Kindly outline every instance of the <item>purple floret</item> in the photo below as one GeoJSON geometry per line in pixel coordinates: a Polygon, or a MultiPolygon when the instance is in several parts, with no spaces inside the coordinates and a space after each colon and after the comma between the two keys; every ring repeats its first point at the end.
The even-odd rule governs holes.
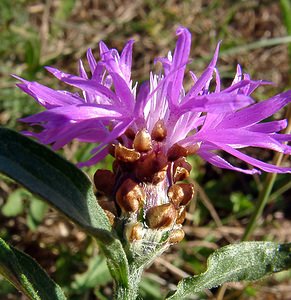
{"type": "Polygon", "coordinates": [[[52,144],[54,151],[76,139],[83,142],[96,144],[90,160],[78,164],[83,167],[95,164],[108,154],[110,146],[122,138],[124,146],[131,146],[125,133],[130,128],[134,133],[145,128],[150,134],[157,121],[162,120],[167,128],[167,138],[160,146],[164,154],[176,143],[183,147],[188,148],[195,146],[200,149],[195,153],[208,162],[220,168],[225,168],[249,174],[260,173],[260,169],[267,172],[284,173],[291,172],[291,168],[278,167],[251,157],[239,150],[248,147],[264,148],[287,154],[291,154],[291,147],[285,144],[291,140],[291,135],[278,133],[288,126],[286,120],[262,122],[291,102],[291,91],[284,92],[264,101],[257,103],[250,96],[253,91],[260,86],[269,83],[261,80],[252,80],[248,74],[243,74],[239,65],[231,86],[222,90],[219,75],[216,65],[219,51],[219,43],[210,63],[199,78],[194,73],[190,72],[193,82],[192,87],[187,91],[182,87],[191,47],[191,36],[187,28],[179,27],[176,33],[178,38],[174,54],[169,53],[167,57],[155,59],[163,65],[163,72],[156,74],[150,73],[149,81],[139,85],[132,82],[131,73],[133,40],[128,41],[120,55],[116,49],[110,49],[100,41],[100,60],[96,61],[90,48],[87,52],[87,59],[90,70],[89,76],[80,59],[79,66],[79,76],[68,74],[51,67],[45,68],[64,83],[80,89],[80,94],[54,90],[35,82],[30,82],[15,76],[22,82],[17,86],[31,96],[47,110],[20,120],[44,128],[40,133],[25,132],[45,144],[52,144]],[[234,166],[220,156],[218,150],[222,150],[254,167],[251,169],[245,169],[234,166]]]}

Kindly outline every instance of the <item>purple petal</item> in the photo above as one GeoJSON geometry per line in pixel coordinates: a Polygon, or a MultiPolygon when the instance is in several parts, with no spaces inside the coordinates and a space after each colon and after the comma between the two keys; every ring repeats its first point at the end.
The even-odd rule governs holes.
{"type": "Polygon", "coordinates": [[[88,77],[83,64],[82,60],[80,58],[79,63],[79,73],[82,78],[87,79],[88,79],[88,77]]]}
{"type": "Polygon", "coordinates": [[[186,96],[184,100],[186,102],[191,98],[194,96],[197,96],[203,89],[206,83],[210,80],[211,80],[214,69],[217,62],[220,44],[220,41],[217,46],[213,57],[210,63],[207,68],[202,74],[195,84],[194,85],[190,90],[186,96]]]}
{"type": "Polygon", "coordinates": [[[248,130],[257,132],[268,133],[273,133],[278,132],[286,128],[288,124],[287,120],[286,119],[284,120],[280,120],[268,122],[261,123],[252,125],[253,126],[248,127],[248,130]]]}
{"type": "Polygon", "coordinates": [[[170,70],[171,73],[173,73],[170,80],[168,90],[169,88],[170,105],[176,105],[179,99],[180,93],[183,87],[182,86],[186,65],[188,61],[190,52],[191,44],[191,33],[185,28],[181,27],[177,29],[176,34],[178,38],[175,51],[174,52],[172,64],[170,70]]]}
{"type": "Polygon", "coordinates": [[[243,169],[232,165],[221,157],[211,152],[200,150],[197,153],[199,156],[208,162],[217,167],[220,168],[228,169],[252,175],[253,174],[259,173],[260,175],[260,171],[256,169],[250,169],[252,170],[247,169],[243,169]]]}
{"type": "Polygon", "coordinates": [[[99,44],[100,56],[101,56],[105,53],[110,51],[109,49],[103,41],[100,41],[99,44]]]}
{"type": "Polygon", "coordinates": [[[148,80],[141,85],[137,94],[136,102],[135,106],[134,115],[138,116],[139,117],[143,117],[144,112],[144,108],[146,104],[147,100],[147,96],[149,95],[150,91],[150,85],[148,80]]]}
{"type": "Polygon", "coordinates": [[[91,158],[85,162],[81,162],[77,164],[78,167],[91,166],[96,164],[107,156],[109,152],[109,147],[106,147],[104,148],[91,158]]]}
{"type": "Polygon", "coordinates": [[[82,98],[65,91],[57,91],[35,82],[23,81],[26,83],[22,84],[17,84],[18,87],[31,96],[40,104],[46,108],[50,108],[58,106],[71,105],[75,105],[84,103],[84,100],[82,98]]]}
{"type": "Polygon", "coordinates": [[[114,128],[107,136],[98,147],[97,147],[91,151],[91,154],[97,153],[103,149],[107,144],[111,143],[123,134],[133,121],[132,119],[126,119],[116,124],[114,128]]]}
{"type": "Polygon", "coordinates": [[[77,124],[70,124],[70,126],[67,126],[65,131],[60,134],[56,135],[55,136],[55,142],[52,148],[55,150],[62,148],[62,147],[70,142],[74,139],[76,138],[80,140],[80,141],[94,143],[100,142],[106,137],[107,133],[107,129],[101,126],[98,126],[98,120],[90,120],[90,122],[84,121],[86,122],[80,122],[77,124]]]}
{"type": "Polygon", "coordinates": [[[219,128],[225,128],[229,127],[234,128],[244,127],[252,125],[258,122],[263,120],[272,115],[290,102],[291,102],[291,90],[277,95],[269,99],[252,105],[246,108],[229,115],[220,123],[219,128]]]}
{"type": "Polygon", "coordinates": [[[273,135],[276,140],[281,142],[285,142],[289,141],[290,143],[291,139],[291,134],[275,134],[273,135]]]}
{"type": "Polygon", "coordinates": [[[219,148],[240,159],[243,161],[266,172],[277,173],[291,173],[291,168],[288,168],[280,167],[270,164],[261,161],[251,157],[227,145],[216,143],[212,143],[214,144],[219,148]]]}
{"type": "Polygon", "coordinates": [[[258,132],[254,132],[242,129],[236,129],[230,128],[232,129],[222,129],[224,130],[214,129],[205,131],[201,130],[197,134],[193,136],[193,140],[197,142],[202,141],[208,141],[212,143],[215,143],[231,145],[235,148],[239,148],[251,146],[252,147],[259,147],[264,148],[271,149],[275,151],[287,153],[291,153],[291,148],[279,142],[271,136],[264,133],[258,132]]]}
{"type": "Polygon", "coordinates": [[[179,108],[181,112],[188,111],[199,112],[210,112],[218,114],[220,113],[231,112],[244,107],[248,105],[254,101],[248,96],[242,95],[223,94],[223,92],[219,93],[214,93],[206,95],[198,96],[192,98],[187,101],[187,103],[182,104],[179,108]]]}
{"type": "Polygon", "coordinates": [[[19,119],[23,122],[44,122],[62,120],[84,120],[93,118],[112,119],[112,118],[117,119],[123,119],[124,115],[121,113],[112,109],[112,106],[108,107],[104,105],[95,105],[86,104],[82,105],[75,106],[75,105],[60,107],[53,108],[49,110],[21,119],[19,119]]]}
{"type": "Polygon", "coordinates": [[[132,50],[134,42],[134,40],[129,40],[126,44],[121,54],[120,59],[120,67],[125,78],[126,82],[129,82],[131,77],[132,55],[132,50]]]}
{"type": "Polygon", "coordinates": [[[91,73],[93,75],[94,72],[97,66],[97,63],[93,55],[92,50],[90,47],[89,49],[88,49],[86,54],[87,58],[91,73]]]}
{"type": "Polygon", "coordinates": [[[110,103],[109,99],[115,102],[120,102],[116,95],[110,90],[96,81],[94,80],[87,80],[80,77],[69,74],[64,73],[56,69],[50,67],[46,67],[47,70],[60,80],[66,83],[79,88],[89,93],[91,93],[96,95],[105,96],[106,98],[99,99],[104,103],[110,103]]]}
{"type": "Polygon", "coordinates": [[[215,93],[219,93],[221,89],[221,83],[220,76],[219,72],[217,68],[214,68],[215,76],[216,87],[215,88],[215,93]]]}
{"type": "Polygon", "coordinates": [[[135,102],[134,96],[133,95],[125,80],[120,76],[116,73],[112,73],[110,74],[112,77],[115,89],[116,94],[121,100],[122,106],[126,107],[129,112],[132,112],[134,108],[135,102]]]}

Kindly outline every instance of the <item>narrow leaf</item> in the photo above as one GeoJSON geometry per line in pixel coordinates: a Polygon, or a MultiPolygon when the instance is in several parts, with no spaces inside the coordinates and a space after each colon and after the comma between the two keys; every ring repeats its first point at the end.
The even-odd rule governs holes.
{"type": "Polygon", "coordinates": [[[26,295],[29,299],[38,300],[65,300],[66,298],[62,290],[47,274],[38,264],[36,261],[29,256],[13,247],[8,245],[5,241],[0,238],[0,274],[6,278],[11,283],[20,291],[26,295]]]}
{"type": "Polygon", "coordinates": [[[73,221],[82,227],[91,226],[98,229],[106,230],[110,230],[111,227],[104,212],[98,204],[94,195],[90,181],[81,170],[77,169],[74,165],[65,160],[44,146],[37,143],[9,129],[0,128],[0,171],[19,182],[33,193],[40,196],[63,213],[73,221]]]}
{"type": "Polygon", "coordinates": [[[103,210],[98,204],[90,181],[84,173],[73,165],[46,147],[20,134],[5,128],[0,128],[0,171],[10,177],[17,181],[33,193],[40,196],[44,200],[61,212],[78,225],[96,238],[108,259],[111,267],[112,275],[121,282],[127,285],[128,271],[128,265],[126,256],[121,243],[111,232],[111,226],[107,217],[103,210]]]}
{"type": "Polygon", "coordinates": [[[243,243],[226,246],[216,251],[209,257],[207,265],[208,265],[207,271],[199,275],[186,278],[180,281],[180,282],[175,293],[167,299],[174,299],[179,300],[194,294],[210,288],[216,287],[226,282],[250,281],[257,280],[269,274],[281,271],[286,269],[291,268],[291,244],[278,244],[270,242],[243,242],[243,243]]]}

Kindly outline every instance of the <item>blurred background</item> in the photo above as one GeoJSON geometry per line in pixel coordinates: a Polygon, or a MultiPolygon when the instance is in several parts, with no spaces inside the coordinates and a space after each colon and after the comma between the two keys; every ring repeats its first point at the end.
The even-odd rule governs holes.
{"type": "MultiPolygon", "coordinates": [[[[191,64],[187,68],[199,75],[212,57],[217,41],[222,40],[218,66],[224,85],[229,84],[235,74],[237,62],[255,79],[262,79],[274,82],[274,85],[261,88],[253,95],[259,101],[291,88],[290,58],[291,54],[291,0],[258,0],[230,1],[191,0],[182,1],[166,0],[162,1],[120,0],[50,0],[44,1],[0,0],[0,125],[22,131],[24,127],[17,119],[37,112],[41,109],[34,101],[15,87],[16,81],[10,74],[16,74],[29,80],[35,80],[51,87],[61,89],[66,88],[42,68],[48,64],[70,73],[76,73],[78,60],[85,57],[86,51],[90,46],[98,59],[98,41],[103,40],[111,47],[121,50],[126,41],[131,38],[135,39],[132,77],[134,82],[147,80],[155,57],[164,56],[176,45],[175,31],[179,24],[188,27],[192,34],[191,64]]],[[[174,246],[151,266],[146,272],[141,287],[142,299],[163,299],[169,289],[173,289],[181,278],[205,271],[207,257],[216,249],[227,244],[240,241],[256,203],[259,193],[265,186],[266,176],[251,176],[214,168],[195,157],[191,159],[194,171],[191,179],[197,186],[197,196],[189,207],[185,226],[186,238],[179,244],[174,246]]],[[[11,180],[0,176],[0,237],[33,256],[64,289],[70,299],[112,299],[112,286],[105,261],[94,242],[52,209],[11,180]]],[[[284,242],[291,241],[290,175],[279,175],[276,179],[269,201],[251,239],[284,242]]],[[[256,283],[227,284],[227,289],[214,289],[192,299],[291,299],[291,271],[286,271],[256,283]]],[[[73,162],[83,160],[89,157],[90,146],[73,142],[60,153],[73,162]]],[[[14,288],[0,277],[0,299],[24,299],[14,288]]],[[[266,161],[272,161],[273,153],[249,150],[252,155],[266,161]]],[[[99,166],[85,169],[91,177],[99,166]]],[[[110,158],[101,163],[106,167],[110,167],[110,158]]],[[[283,118],[286,112],[282,110],[276,117],[283,118]]],[[[285,157],[282,164],[289,164],[285,157]]]]}

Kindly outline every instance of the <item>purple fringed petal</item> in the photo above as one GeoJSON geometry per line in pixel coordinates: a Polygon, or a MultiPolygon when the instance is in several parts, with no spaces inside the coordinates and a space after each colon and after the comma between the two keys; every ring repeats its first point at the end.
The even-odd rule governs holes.
{"type": "Polygon", "coordinates": [[[129,40],[126,44],[121,54],[120,59],[120,68],[122,72],[127,83],[129,83],[131,78],[132,57],[132,50],[134,42],[134,40],[129,40]]]}
{"type": "Polygon", "coordinates": [[[60,80],[66,83],[81,89],[86,92],[90,93],[93,95],[97,95],[101,97],[97,100],[95,97],[96,102],[105,104],[106,103],[119,103],[120,105],[120,101],[114,92],[113,92],[109,89],[103,85],[94,80],[87,80],[81,77],[75,76],[61,72],[58,70],[50,67],[46,67],[47,70],[60,80]]]}
{"type": "Polygon", "coordinates": [[[218,114],[227,112],[231,112],[244,107],[254,102],[249,96],[241,95],[235,95],[224,93],[214,93],[210,94],[201,96],[197,96],[194,98],[189,99],[186,103],[180,106],[180,112],[189,111],[197,112],[199,111],[210,112],[218,114]]]}
{"type": "Polygon", "coordinates": [[[287,142],[289,141],[290,143],[291,139],[291,134],[274,134],[273,137],[278,141],[283,142],[287,142]]]}
{"type": "Polygon", "coordinates": [[[191,37],[190,32],[186,29],[181,27],[177,29],[176,34],[178,36],[178,40],[176,46],[176,48],[174,52],[173,59],[170,70],[170,73],[174,73],[169,81],[168,88],[169,104],[174,106],[178,104],[178,101],[180,97],[180,93],[183,87],[182,86],[186,65],[188,61],[190,52],[191,44],[191,37]]]}
{"type": "Polygon", "coordinates": [[[126,119],[121,122],[117,123],[114,128],[106,137],[99,146],[92,150],[91,153],[93,154],[97,153],[103,149],[106,145],[111,143],[124,133],[129,126],[130,126],[133,121],[132,119],[126,119]]]}
{"type": "Polygon", "coordinates": [[[287,120],[285,119],[286,120],[282,120],[267,122],[262,123],[251,125],[253,126],[248,127],[248,130],[257,132],[268,133],[273,133],[278,132],[286,128],[288,124],[287,120]]]}
{"type": "Polygon", "coordinates": [[[277,95],[267,100],[254,104],[251,106],[236,112],[228,116],[220,123],[219,128],[227,128],[229,127],[234,128],[244,127],[252,125],[263,120],[272,115],[279,110],[291,102],[291,91],[288,91],[277,95]]]}
{"type": "Polygon", "coordinates": [[[40,84],[36,82],[30,82],[22,79],[22,78],[16,77],[20,80],[24,82],[23,84],[18,84],[16,85],[26,93],[33,97],[36,101],[47,109],[58,106],[73,105],[78,105],[84,103],[84,100],[80,97],[78,97],[74,94],[64,91],[56,91],[40,84]]]}
{"type": "Polygon", "coordinates": [[[104,148],[91,158],[85,162],[81,162],[77,164],[78,167],[82,167],[95,165],[96,164],[107,156],[109,152],[108,148],[109,148],[108,146],[104,148]]]}
{"type": "Polygon", "coordinates": [[[257,159],[251,157],[227,145],[215,143],[214,144],[218,147],[216,148],[223,150],[245,162],[249,164],[266,172],[277,173],[291,173],[291,168],[288,168],[280,167],[267,163],[261,161],[257,159]]]}
{"type": "Polygon", "coordinates": [[[247,169],[243,169],[232,165],[221,157],[211,152],[200,150],[197,153],[199,156],[208,162],[215,166],[219,168],[229,169],[235,171],[241,172],[243,173],[252,175],[258,173],[258,174],[262,173],[258,170],[256,169],[250,169],[252,170],[247,169]]]}
{"type": "Polygon", "coordinates": [[[45,111],[39,113],[19,120],[26,123],[44,122],[62,120],[84,120],[93,118],[108,119],[123,119],[124,117],[122,113],[117,111],[113,110],[111,106],[109,107],[98,105],[100,106],[87,104],[87,105],[83,104],[85,105],[72,106],[58,107],[45,111]]]}
{"type": "Polygon", "coordinates": [[[219,72],[216,67],[220,43],[219,42],[208,66],[198,79],[192,71],[193,85],[187,93],[183,87],[184,74],[189,58],[191,43],[191,36],[187,28],[179,27],[176,33],[177,41],[173,57],[169,51],[167,58],[155,59],[163,64],[164,71],[159,75],[150,74],[150,80],[139,87],[132,84],[131,74],[133,39],[127,42],[120,55],[116,49],[110,49],[101,41],[99,45],[101,60],[97,62],[89,48],[86,54],[90,71],[86,72],[83,62],[79,60],[79,76],[68,74],[47,66],[47,70],[60,80],[81,90],[80,95],[62,91],[56,91],[35,82],[30,82],[16,76],[21,82],[18,87],[31,96],[48,110],[20,120],[41,127],[42,131],[38,133],[24,133],[38,139],[45,144],[52,144],[53,149],[59,149],[74,139],[98,144],[92,152],[93,157],[89,161],[78,164],[82,166],[95,164],[107,155],[109,145],[121,139],[126,147],[132,147],[132,141],[124,134],[129,125],[135,132],[144,128],[151,132],[157,121],[162,119],[167,129],[167,138],[154,146],[165,152],[176,142],[185,147],[199,145],[198,155],[215,166],[249,174],[259,173],[259,169],[269,172],[284,173],[291,172],[291,168],[282,168],[262,162],[235,149],[250,147],[259,147],[290,154],[291,147],[284,143],[291,140],[291,135],[277,133],[287,127],[287,120],[260,122],[269,117],[291,102],[291,91],[282,93],[262,102],[254,104],[250,95],[259,86],[271,83],[260,80],[252,80],[248,74],[244,74],[239,64],[231,86],[222,90],[219,72]],[[251,170],[235,167],[212,151],[222,150],[255,167],[251,170]]]}
{"type": "Polygon", "coordinates": [[[150,85],[148,81],[147,81],[140,85],[140,87],[137,96],[136,101],[134,113],[134,115],[140,118],[142,118],[144,113],[144,109],[147,101],[147,97],[150,92],[150,85]]]}
{"type": "Polygon", "coordinates": [[[202,131],[198,132],[193,138],[194,142],[207,141],[212,143],[216,143],[230,145],[234,148],[241,148],[250,146],[253,147],[257,147],[271,149],[275,151],[282,152],[287,154],[291,154],[291,149],[290,147],[280,143],[276,139],[271,136],[267,134],[258,132],[254,132],[242,129],[226,129],[222,130],[216,129],[212,129],[214,130],[202,131]]]}
{"type": "Polygon", "coordinates": [[[213,72],[217,62],[220,44],[220,41],[217,46],[213,57],[210,63],[207,68],[202,74],[199,78],[194,85],[187,94],[184,100],[182,101],[186,102],[193,97],[198,95],[203,89],[205,86],[205,84],[211,80],[213,72]]]}
{"type": "Polygon", "coordinates": [[[97,63],[93,55],[92,50],[93,49],[89,48],[86,53],[87,59],[92,76],[97,66],[97,63]]]}

